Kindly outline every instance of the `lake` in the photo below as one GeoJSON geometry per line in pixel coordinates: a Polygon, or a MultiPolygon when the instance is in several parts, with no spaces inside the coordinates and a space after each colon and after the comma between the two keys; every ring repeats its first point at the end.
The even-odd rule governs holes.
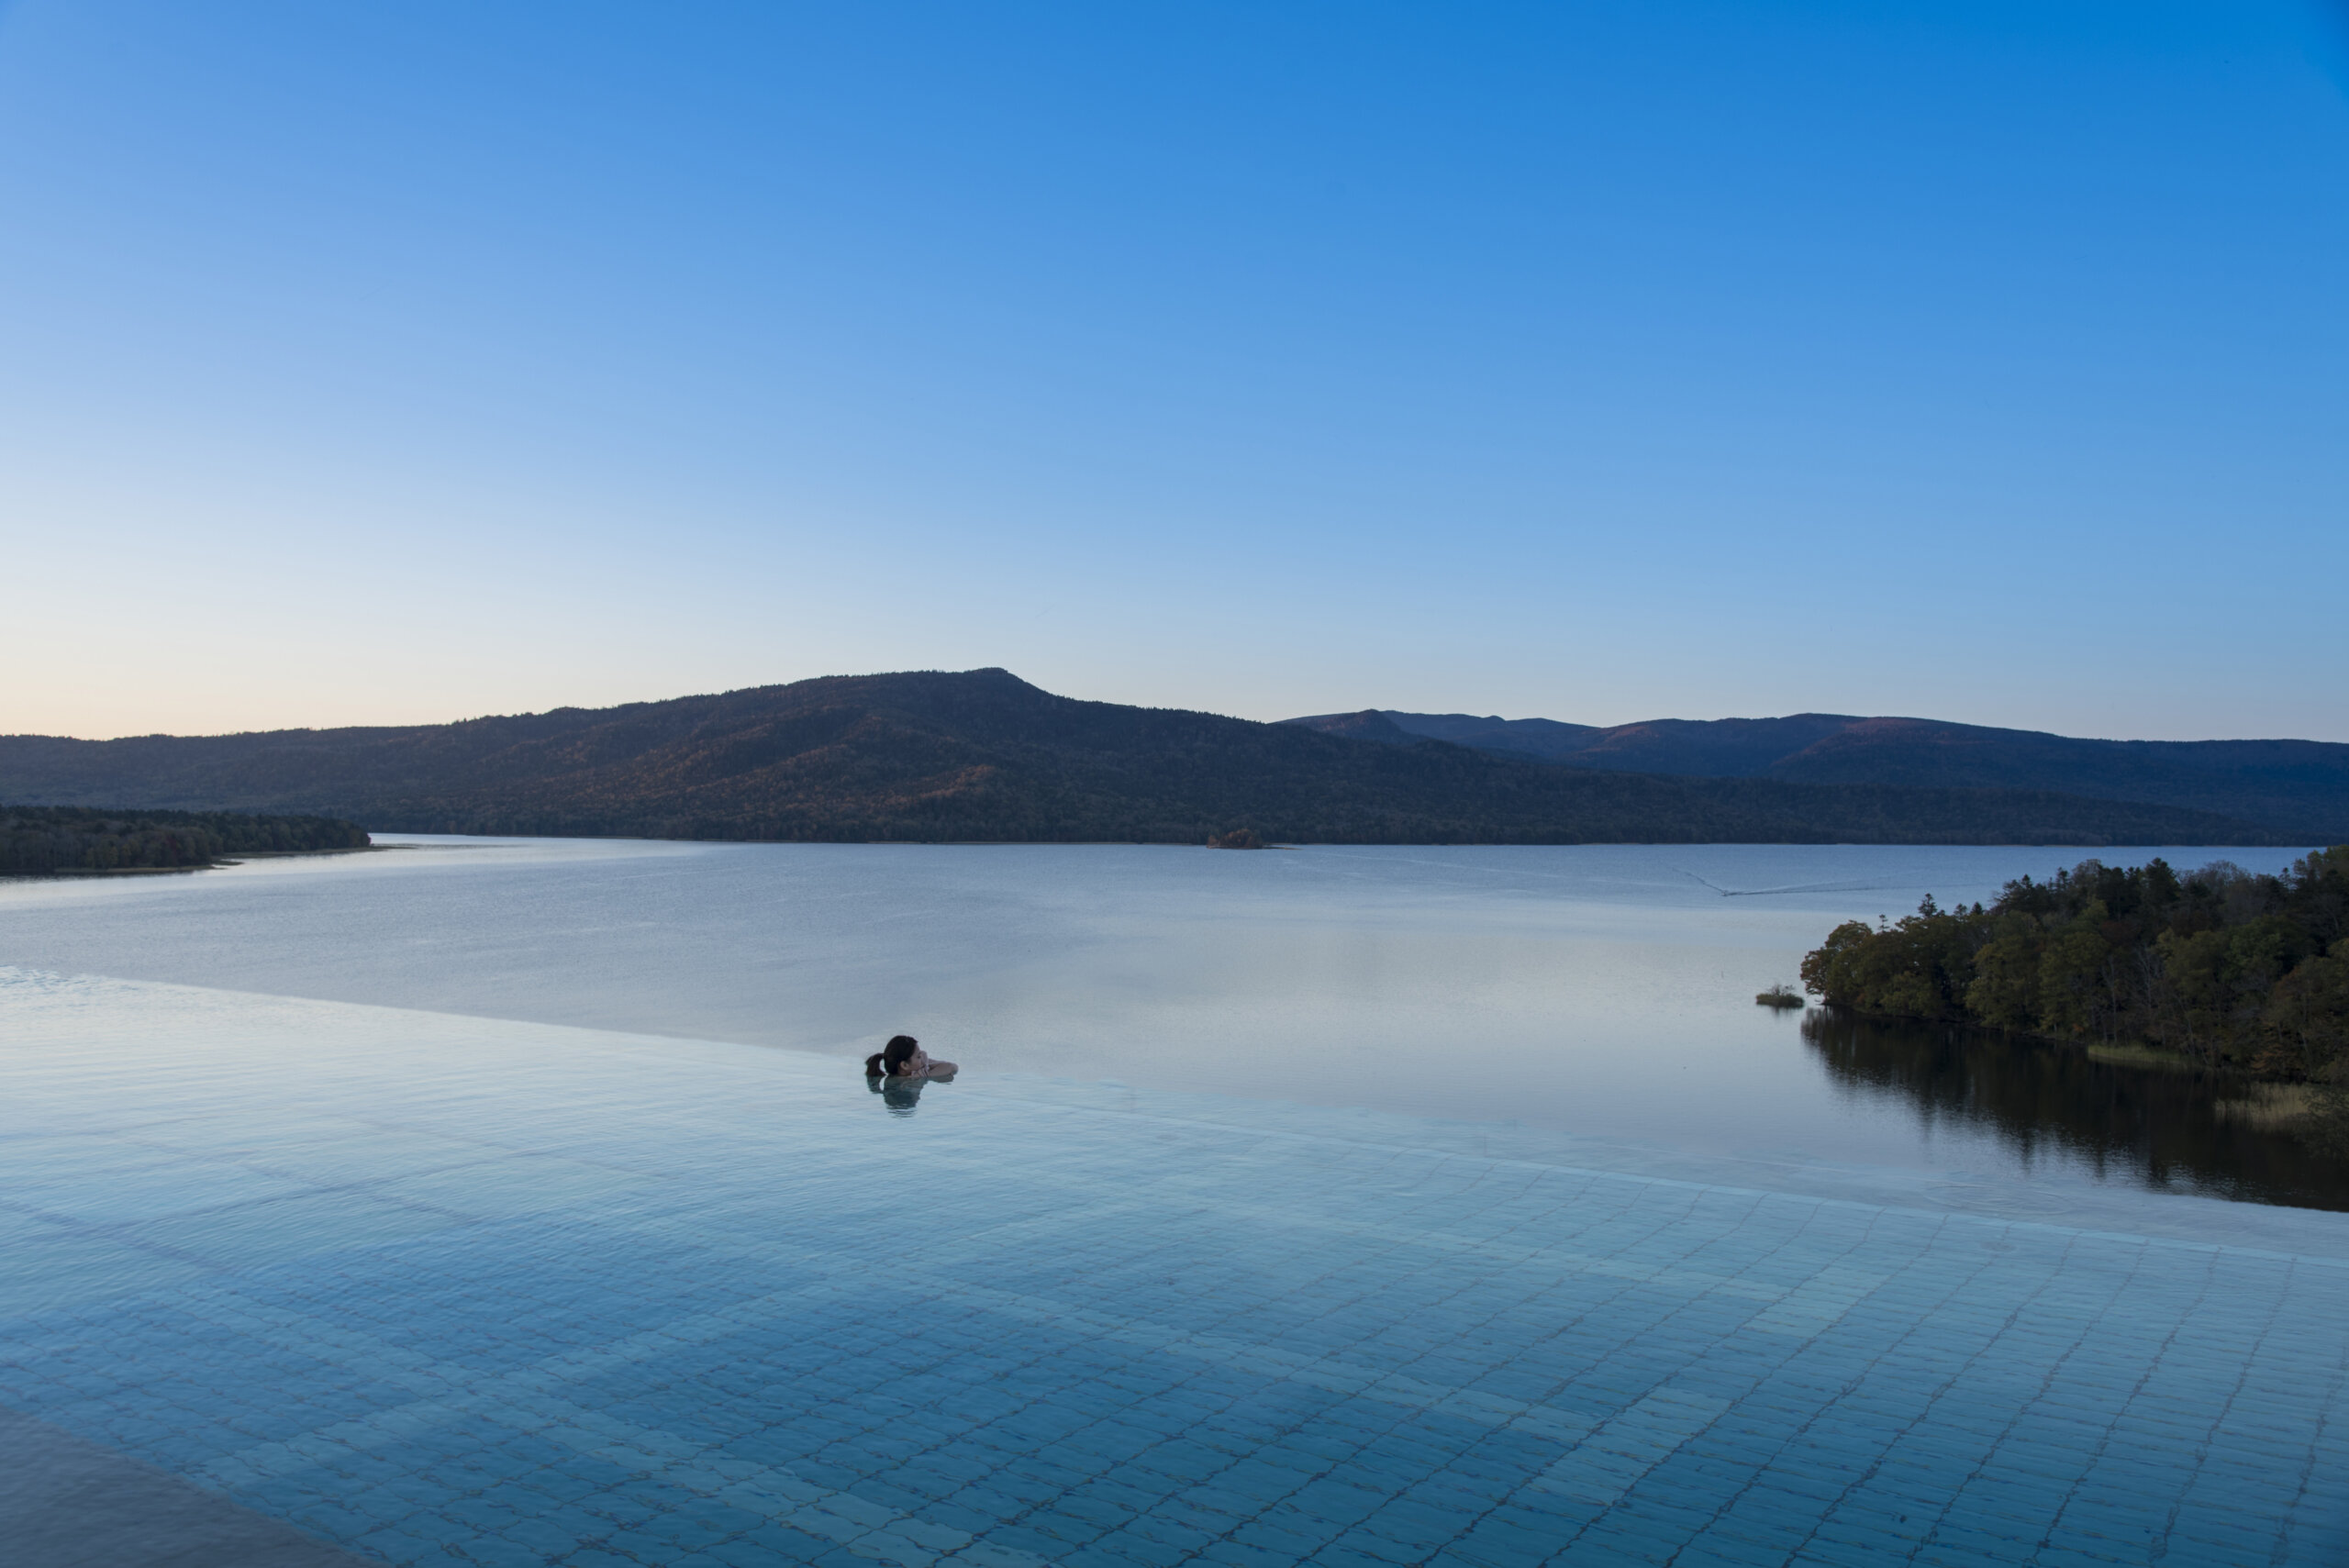
{"type": "MultiPolygon", "coordinates": [[[[103,1523],[121,1557],[180,1539],[195,1495],[258,1562],[265,1531],[291,1527],[336,1561],[429,1564],[1070,1563],[2338,1562],[2348,1546],[2349,1226],[2336,1182],[2283,1137],[2218,1120],[2193,1083],[2021,1044],[1753,1006],[1835,922],[1977,898],[2078,858],[2066,851],[1853,847],[1320,848],[1248,853],[1138,847],[785,846],[409,839],[380,852],[155,878],[0,884],[0,1467],[61,1465],[116,1501],[62,1529],[61,1563],[103,1523]],[[868,1093],[853,1061],[902,1029],[965,1070],[905,1105],[868,1093]]],[[[2291,851],[2106,851],[2277,869],[2291,851]]]]}
{"type": "MultiPolygon", "coordinates": [[[[1037,1075],[1497,1124],[1774,1167],[1873,1167],[1998,1190],[2015,1204],[2127,1186],[2349,1207],[2349,1183],[2310,1163],[2291,1139],[2218,1121],[2196,1085],[2032,1046],[1919,1044],[1918,1032],[1775,1012],[1753,1004],[1840,920],[1905,915],[1929,892],[1943,904],[1989,898],[2011,876],[2046,876],[2078,851],[1839,846],[1326,847],[1245,853],[1169,847],[755,845],[402,838],[376,855],[254,862],[202,875],[0,886],[0,960],[27,967],[862,1056],[901,1031],[979,1074],[1037,1075]]],[[[2185,867],[2219,858],[2278,870],[2301,851],[2153,848],[2105,851],[2118,864],[2161,853],[2185,867]]]]}

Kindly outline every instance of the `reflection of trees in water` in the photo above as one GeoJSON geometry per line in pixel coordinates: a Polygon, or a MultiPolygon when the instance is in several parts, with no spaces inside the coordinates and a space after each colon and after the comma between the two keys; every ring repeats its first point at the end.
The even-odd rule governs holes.
{"type": "Polygon", "coordinates": [[[2056,1152],[2082,1159],[2104,1177],[2246,1199],[2341,1210],[2349,1209],[2349,1168],[2319,1156],[2289,1133],[2221,1119],[2213,1104],[2228,1093],[2227,1081],[2205,1073],[2121,1066],[2091,1060],[2085,1052],[2037,1044],[1962,1026],[1869,1019],[1837,1009],[1812,1008],[1801,1022],[1802,1036],[1841,1085],[1854,1092],[1907,1100],[1928,1127],[1941,1122],[1996,1133],[2028,1162],[2056,1152]]]}

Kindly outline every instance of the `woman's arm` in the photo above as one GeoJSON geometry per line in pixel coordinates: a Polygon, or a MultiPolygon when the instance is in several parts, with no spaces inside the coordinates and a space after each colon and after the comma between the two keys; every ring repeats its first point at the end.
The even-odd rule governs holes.
{"type": "Polygon", "coordinates": [[[928,1063],[927,1077],[951,1077],[959,1071],[956,1063],[933,1060],[928,1063]]]}

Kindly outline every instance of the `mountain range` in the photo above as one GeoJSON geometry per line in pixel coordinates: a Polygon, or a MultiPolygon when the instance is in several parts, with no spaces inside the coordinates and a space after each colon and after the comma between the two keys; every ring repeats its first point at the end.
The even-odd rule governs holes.
{"type": "MultiPolygon", "coordinates": [[[[1473,842],[1718,841],[2117,844],[2297,843],[2321,838],[2198,806],[2039,787],[1780,778],[1757,766],[1730,776],[1575,763],[1593,748],[1538,751],[1523,742],[1553,738],[1539,721],[1484,721],[1459,741],[1406,728],[1452,720],[1376,713],[1277,724],[1056,696],[998,669],[832,677],[664,701],[429,725],[94,740],[0,736],[0,802],[299,813],[347,817],[373,830],[762,840],[1198,842],[1238,828],[1292,842],[1473,842]]],[[[1567,738],[1611,733],[1555,726],[1567,738]]]]}
{"type": "Polygon", "coordinates": [[[2039,790],[2204,811],[2255,822],[2302,842],[2349,840],[2349,745],[2295,740],[2164,741],[2092,740],[1918,718],[1806,713],[1774,718],[1662,719],[1602,728],[1553,720],[1367,710],[1288,720],[1320,731],[1402,746],[1434,739],[1503,756],[1583,769],[1660,775],[1776,779],[1787,783],[2039,790]]]}

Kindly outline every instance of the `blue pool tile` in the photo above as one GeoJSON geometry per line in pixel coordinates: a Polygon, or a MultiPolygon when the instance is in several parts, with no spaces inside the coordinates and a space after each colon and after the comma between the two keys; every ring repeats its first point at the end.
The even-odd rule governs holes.
{"type": "Polygon", "coordinates": [[[824,1063],[773,1053],[258,1000],[193,1037],[166,987],[0,985],[0,1224],[16,1224],[7,1173],[28,1170],[94,1218],[246,1179],[277,1184],[181,1237],[214,1261],[200,1280],[156,1271],[76,1240],[95,1219],[41,1220],[33,1288],[0,1300],[0,1399],[387,1560],[669,1564],[942,1560],[993,1568],[1173,1562],[1528,1563],[1962,1562],[2340,1562],[2349,1525],[2321,1479],[2349,1464],[2339,1346],[2349,1334],[2347,1246],[2291,1256],[1470,1156],[1418,1143],[1416,1123],[1299,1108],[1275,1130],[1132,1095],[1128,1111],[965,1084],[916,1123],[874,1118],[824,1063]],[[44,1008],[118,1011],[110,1056],[44,1049],[44,1008]],[[14,1106],[84,1103],[71,1154],[14,1106]],[[885,1195],[910,1183],[936,1196],[918,1227],[898,1222],[885,1195]],[[130,1135],[170,1110],[169,1140],[130,1135]]]}

